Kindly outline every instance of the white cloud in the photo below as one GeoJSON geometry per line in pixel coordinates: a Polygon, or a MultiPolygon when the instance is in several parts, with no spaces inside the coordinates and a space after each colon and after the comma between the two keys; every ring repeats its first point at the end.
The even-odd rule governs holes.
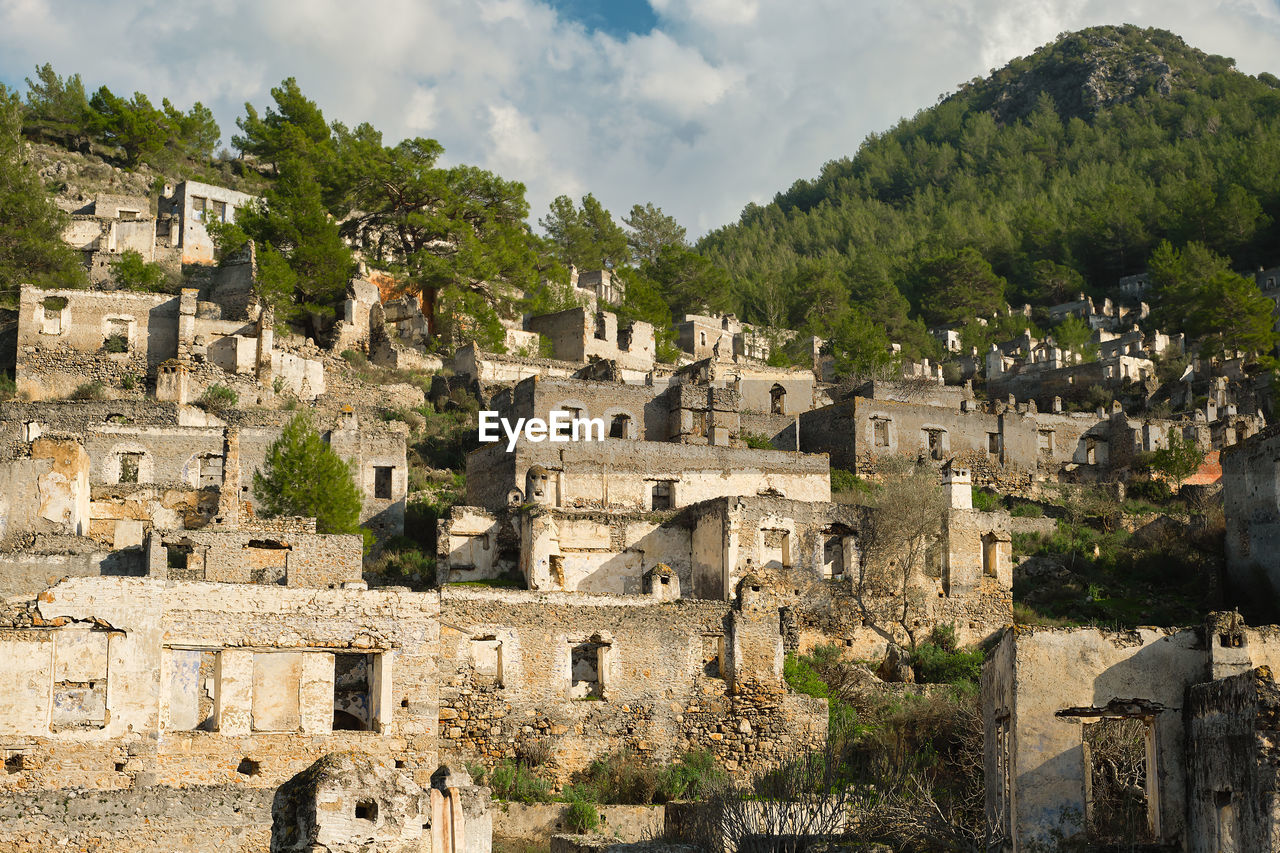
{"type": "Polygon", "coordinates": [[[652,33],[616,39],[562,19],[542,0],[297,0],[290,2],[165,0],[124,5],[63,0],[0,0],[0,80],[19,87],[37,63],[50,62],[63,74],[79,71],[88,85],[169,97],[184,108],[197,98],[213,108],[228,139],[246,100],[264,108],[270,88],[291,75],[334,121],[374,123],[389,141],[416,134],[435,137],[447,148],[446,161],[474,163],[526,184],[535,220],[555,195],[593,193],[619,216],[637,202],[653,201],[698,233],[731,221],[748,201],[765,201],[800,178],[814,176],[826,160],[853,154],[868,133],[885,130],[959,84],[1031,51],[1065,30],[1122,21],[1170,29],[1206,51],[1231,55],[1247,73],[1280,69],[1280,8],[1266,0],[653,0],[659,24],[652,33]]]}

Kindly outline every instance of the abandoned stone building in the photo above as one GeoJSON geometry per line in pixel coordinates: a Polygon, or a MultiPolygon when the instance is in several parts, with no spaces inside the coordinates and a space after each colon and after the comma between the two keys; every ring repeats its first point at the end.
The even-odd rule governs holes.
{"type": "Polygon", "coordinates": [[[635,321],[625,328],[619,329],[616,314],[602,310],[594,311],[580,307],[551,314],[532,317],[527,320],[527,330],[543,335],[550,342],[555,359],[579,364],[600,360],[614,361],[625,375],[626,380],[643,382],[646,375],[653,370],[655,359],[655,339],[652,325],[641,321],[635,321]]]}
{"type": "Polygon", "coordinates": [[[605,269],[591,270],[579,270],[571,264],[570,271],[570,285],[573,289],[574,296],[589,310],[598,311],[605,305],[620,305],[624,301],[626,289],[624,280],[615,276],[612,270],[605,269]]]}
{"type": "Polygon", "coordinates": [[[1117,843],[1193,851],[1271,851],[1280,849],[1280,816],[1274,800],[1276,717],[1280,696],[1272,675],[1280,657],[1280,635],[1274,627],[1250,628],[1236,614],[1216,613],[1203,626],[1185,629],[1016,628],[1006,633],[984,667],[982,690],[984,713],[988,819],[1003,833],[1005,851],[1033,850],[1056,839],[1076,839],[1100,846],[1117,843]]]}
{"type": "MultiPolygon", "coordinates": [[[[1033,400],[1047,408],[1054,396],[1069,400],[1082,397],[1094,386],[1116,390],[1133,385],[1148,386],[1145,397],[1156,388],[1156,371],[1154,363],[1141,343],[1141,333],[1137,331],[1138,342],[1107,339],[1099,342],[1100,356],[1092,361],[1086,361],[1077,353],[1058,347],[1050,337],[1040,342],[1025,334],[1011,356],[1007,349],[993,344],[986,356],[986,378],[988,393],[995,398],[1012,395],[1020,401],[1033,400]]],[[[1155,340],[1167,343],[1167,337],[1157,334],[1155,340]]]]}
{"type": "MultiPolygon", "coordinates": [[[[0,698],[0,725],[7,767],[0,786],[38,802],[77,787],[106,815],[128,803],[133,823],[102,849],[121,849],[177,831],[209,834],[188,848],[257,849],[270,829],[273,792],[323,756],[342,750],[395,766],[425,788],[441,759],[493,762],[514,756],[532,740],[547,745],[563,778],[600,756],[626,748],[666,761],[689,749],[708,749],[729,769],[758,768],[826,738],[826,702],[789,693],[783,681],[779,599],[766,584],[744,577],[732,599],[689,604],[652,596],[616,596],[452,588],[441,591],[365,590],[364,584],[288,569],[281,584],[270,573],[242,572],[244,559],[227,559],[241,540],[192,538],[184,567],[174,567],[169,537],[150,551],[157,574],[138,578],[100,577],[66,579],[25,602],[10,601],[0,625],[7,690],[0,698]],[[168,801],[189,798],[203,802],[172,828],[161,818],[168,801]],[[191,559],[201,548],[205,575],[220,575],[217,583],[191,579],[191,559]]],[[[55,839],[98,828],[66,818],[34,824],[0,814],[0,846],[39,832],[55,839]]],[[[340,549],[359,555],[359,537],[330,537],[340,549]]]]}
{"type": "Polygon", "coordinates": [[[727,360],[734,359],[747,359],[763,362],[768,359],[774,348],[795,339],[797,333],[791,330],[779,329],[766,329],[741,322],[734,314],[718,315],[706,315],[686,314],[674,327],[679,348],[696,360],[715,358],[727,360]]]}
{"type": "Polygon", "coordinates": [[[215,247],[206,227],[209,222],[225,223],[234,222],[236,211],[253,203],[256,199],[249,194],[186,179],[167,191],[158,199],[159,223],[168,226],[167,244],[172,248],[180,251],[182,264],[214,263],[215,247]]]}
{"type": "Polygon", "coordinates": [[[79,252],[91,282],[98,284],[109,281],[112,276],[112,262],[118,259],[127,251],[136,251],[145,261],[154,262],[165,259],[158,256],[156,235],[157,223],[150,199],[145,197],[98,193],[90,203],[74,210],[62,235],[63,241],[79,252]]]}
{"type": "Polygon", "coordinates": [[[1075,300],[1052,306],[1048,309],[1050,322],[1054,324],[1060,323],[1068,317],[1074,316],[1085,321],[1091,329],[1113,331],[1139,323],[1149,316],[1149,308],[1144,302],[1135,307],[1114,304],[1110,298],[1104,299],[1102,305],[1096,305],[1091,297],[1080,292],[1075,300]]]}
{"type": "Polygon", "coordinates": [[[238,296],[252,287],[252,263],[222,267],[212,302],[203,300],[197,288],[184,289],[180,296],[119,291],[45,290],[23,286],[20,296],[15,379],[19,396],[34,400],[66,399],[78,388],[92,381],[128,390],[153,385],[158,398],[190,403],[215,383],[230,387],[248,404],[287,390],[301,399],[312,400],[326,391],[324,370],[315,348],[280,338],[288,348],[277,346],[273,311],[236,301],[238,296]]]}
{"type": "MultiPolygon", "coordinates": [[[[233,426],[190,407],[141,400],[135,401],[38,403],[0,403],[0,472],[4,479],[0,540],[18,544],[33,534],[86,536],[108,552],[140,547],[148,531],[196,530],[233,511],[249,519],[257,502],[252,479],[291,413],[265,410],[235,413],[233,426]],[[219,495],[233,491],[240,501],[227,504],[219,495]]],[[[354,411],[316,422],[337,454],[352,462],[363,497],[361,519],[380,540],[403,533],[407,489],[406,426],[400,423],[361,422],[354,411]]]]}
{"type": "MultiPolygon", "coordinates": [[[[441,522],[438,539],[439,580],[443,583],[479,581],[514,575],[529,589],[680,599],[722,600],[747,576],[761,576],[798,596],[827,581],[835,583],[827,598],[851,598],[861,578],[865,509],[832,503],[827,455],[740,447],[740,399],[733,389],[678,383],[656,396],[650,388],[606,383],[529,379],[498,400],[508,421],[567,412],[575,418],[599,420],[598,435],[592,441],[516,441],[509,450],[505,440],[475,450],[468,456],[467,501],[441,522]]],[[[946,520],[940,555],[931,574],[911,581],[931,604],[917,614],[924,620],[953,622],[965,638],[982,639],[1007,622],[1012,607],[1008,517],[1000,513],[975,514],[970,503],[971,475],[966,471],[946,520]]],[[[830,614],[857,610],[844,600],[835,602],[807,636],[834,638],[871,656],[883,653],[886,643],[902,638],[894,627],[832,618],[830,614]]]]}
{"type": "Polygon", "coordinates": [[[872,382],[858,396],[800,415],[798,427],[801,451],[829,453],[832,465],[861,475],[874,472],[876,460],[889,456],[940,461],[952,459],[973,472],[974,483],[1013,493],[1024,493],[1036,479],[1057,478],[1064,470],[1082,476],[1096,476],[1107,469],[1110,435],[1109,418],[1085,413],[1039,412],[1034,405],[987,404],[967,396],[964,387],[940,385],[927,389],[872,382]]]}

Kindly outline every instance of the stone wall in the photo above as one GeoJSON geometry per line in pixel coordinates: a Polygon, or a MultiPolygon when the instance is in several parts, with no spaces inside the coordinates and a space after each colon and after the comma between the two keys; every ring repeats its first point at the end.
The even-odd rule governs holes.
{"type": "Polygon", "coordinates": [[[645,598],[478,590],[453,587],[442,591],[441,630],[441,754],[493,763],[516,756],[524,743],[544,743],[554,757],[547,769],[563,780],[598,757],[627,748],[655,761],[669,761],[689,750],[711,750],[731,772],[760,769],[826,737],[826,702],[787,694],[781,679],[781,648],[777,608],[738,609],[720,602],[656,603],[645,598]],[[734,638],[743,634],[747,625],[772,638],[766,663],[734,638]]]}
{"type": "Polygon", "coordinates": [[[20,294],[16,381],[18,394],[31,400],[56,399],[68,396],[75,388],[94,379],[118,386],[126,375],[144,379],[162,362],[177,355],[178,327],[178,298],[170,295],[134,293],[118,291],[44,290],[25,286],[20,294]],[[105,351],[108,338],[124,338],[128,351],[115,353],[105,351]]]}
{"type": "Polygon", "coordinates": [[[1188,762],[1188,849],[1194,853],[1217,853],[1224,850],[1271,850],[1280,828],[1280,806],[1274,798],[1277,782],[1277,740],[1280,735],[1280,692],[1268,667],[1262,667],[1187,689],[1186,706],[1189,747],[1188,762]]]}
{"type": "Polygon", "coordinates": [[[352,749],[402,761],[426,783],[436,762],[437,596],[403,591],[328,590],[116,578],[83,578],[64,581],[43,593],[34,608],[13,614],[0,632],[4,681],[12,686],[0,696],[0,725],[10,772],[0,777],[0,790],[115,789],[157,784],[175,786],[228,785],[271,790],[328,752],[352,749]]]}
{"type": "Polygon", "coordinates": [[[581,508],[654,509],[656,496],[673,509],[725,495],[751,495],[769,492],[800,501],[827,501],[831,498],[827,455],[613,439],[602,442],[519,442],[513,453],[507,453],[505,443],[483,446],[467,456],[467,504],[489,508],[506,507],[511,490],[526,491],[526,473],[537,464],[553,474],[549,505],[581,508]]]}
{"type": "Polygon", "coordinates": [[[101,853],[136,853],[141,850],[172,851],[195,853],[262,853],[269,848],[273,789],[227,785],[179,787],[158,786],[110,790],[11,791],[0,794],[0,853],[22,853],[33,850],[92,850],[101,853]]]}
{"type": "Polygon", "coordinates": [[[991,486],[1004,493],[1027,493],[1035,477],[1055,476],[1064,471],[1107,470],[1111,432],[1108,416],[1039,413],[1032,407],[1010,407],[999,403],[980,408],[973,402],[956,409],[919,403],[857,397],[800,416],[800,448],[807,452],[830,452],[833,466],[864,474],[874,473],[876,460],[890,455],[912,459],[957,460],[957,464],[972,471],[974,484],[991,486]]]}
{"type": "Polygon", "coordinates": [[[1241,596],[1253,596],[1260,601],[1271,601],[1280,587],[1280,473],[1275,464],[1280,452],[1280,430],[1272,426],[1241,444],[1224,450],[1221,455],[1224,512],[1226,524],[1226,550],[1228,579],[1241,596]]]}

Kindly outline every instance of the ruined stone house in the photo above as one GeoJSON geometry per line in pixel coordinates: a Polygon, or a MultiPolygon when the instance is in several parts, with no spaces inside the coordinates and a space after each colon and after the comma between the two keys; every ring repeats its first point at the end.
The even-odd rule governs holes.
{"type": "MultiPolygon", "coordinates": [[[[230,490],[238,500],[227,504],[248,519],[257,504],[252,474],[263,466],[269,448],[292,413],[263,411],[240,418],[244,425],[230,426],[188,407],[144,401],[72,403],[6,403],[0,406],[0,476],[7,478],[0,521],[0,537],[12,543],[32,534],[66,534],[90,537],[102,547],[116,551],[142,545],[146,532],[199,529],[227,512],[222,495],[230,490]],[[45,472],[43,458],[67,457],[52,472],[45,472]]],[[[354,463],[356,483],[363,495],[361,519],[381,540],[402,533],[408,481],[406,454],[407,426],[399,423],[362,423],[353,411],[317,421],[335,452],[354,463]]]]}
{"type": "Polygon", "coordinates": [[[1096,628],[1048,629],[1019,626],[1007,632],[984,668],[983,687],[988,819],[1002,832],[1004,851],[1032,850],[1065,837],[1107,850],[1118,844],[1193,851],[1270,851],[1280,849],[1280,815],[1274,799],[1274,744],[1280,695],[1272,676],[1280,650],[1280,637],[1274,627],[1248,628],[1236,614],[1219,613],[1197,628],[1112,631],[1096,628]]]}
{"type": "Polygon", "coordinates": [[[87,382],[96,381],[116,387],[155,385],[157,397],[185,403],[197,399],[210,385],[221,384],[236,390],[247,404],[286,390],[307,401],[325,393],[324,365],[317,359],[276,347],[273,312],[254,308],[224,318],[222,305],[200,300],[198,290],[185,288],[180,296],[117,291],[45,290],[24,286],[20,297],[15,381],[19,396],[33,400],[64,399],[87,382]]]}

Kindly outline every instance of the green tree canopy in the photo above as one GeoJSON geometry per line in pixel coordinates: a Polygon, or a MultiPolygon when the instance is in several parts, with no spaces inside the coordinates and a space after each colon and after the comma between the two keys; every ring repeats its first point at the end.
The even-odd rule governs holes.
{"type": "Polygon", "coordinates": [[[253,104],[245,103],[246,116],[237,120],[237,125],[244,133],[232,136],[232,143],[235,148],[277,166],[284,155],[298,156],[312,147],[327,143],[330,138],[330,130],[319,107],[303,95],[295,78],[289,77],[270,91],[276,107],[268,107],[261,117],[253,104]]]}
{"type": "Polygon", "coordinates": [[[633,206],[629,215],[624,217],[622,221],[628,227],[627,240],[633,259],[639,264],[656,262],[664,249],[673,248],[687,248],[686,229],[672,217],[665,214],[650,202],[642,206],[638,204],[633,206]]]}
{"type": "Polygon", "coordinates": [[[47,63],[36,68],[36,79],[27,78],[27,111],[24,122],[24,133],[54,139],[70,149],[79,149],[87,145],[91,111],[84,86],[79,74],[68,76],[65,80],[56,73],[51,65],[47,63]]]}
{"type": "Polygon", "coordinates": [[[547,233],[557,258],[566,266],[573,265],[582,270],[613,269],[628,264],[631,259],[627,234],[613,219],[611,214],[590,193],[582,198],[581,208],[576,207],[568,196],[559,196],[551,202],[548,216],[539,219],[539,224],[547,233]]]}
{"type": "MultiPolygon", "coordinates": [[[[239,214],[237,226],[259,244],[259,293],[277,310],[279,319],[303,319],[313,334],[319,331],[318,323],[334,315],[336,305],[343,299],[355,265],[351,250],[343,240],[338,226],[324,206],[314,167],[305,157],[282,156],[278,163],[279,176],[258,205],[244,208],[239,214]]],[[[286,135],[296,135],[298,131],[291,128],[286,135]]]]}
{"type": "Polygon", "coordinates": [[[15,305],[21,284],[30,284],[48,287],[82,287],[88,282],[78,256],[60,237],[69,218],[55,206],[37,174],[24,161],[21,133],[23,110],[19,97],[0,85],[0,302],[15,305]]]}
{"type": "Polygon", "coordinates": [[[967,247],[958,251],[945,253],[929,260],[922,265],[920,273],[919,298],[922,314],[927,322],[940,324],[960,322],[976,317],[988,317],[1000,311],[1004,305],[1005,279],[995,274],[989,262],[975,248],[967,247]]]}
{"type": "Polygon", "coordinates": [[[265,516],[316,517],[318,533],[362,533],[359,525],[362,497],[353,477],[353,466],[339,457],[315,428],[308,413],[300,412],[287,423],[279,438],[268,448],[263,467],[254,473],[254,491],[259,503],[259,512],[265,516]]]}
{"type": "Polygon", "coordinates": [[[1269,353],[1276,343],[1273,321],[1274,304],[1258,290],[1255,281],[1232,272],[1228,259],[1216,254],[1203,244],[1194,241],[1179,249],[1164,240],[1151,255],[1149,266],[1155,305],[1154,318],[1161,329],[1182,329],[1208,353],[1236,350],[1247,352],[1269,353]]]}
{"type": "Polygon", "coordinates": [[[660,248],[656,260],[644,262],[640,267],[643,273],[666,299],[673,315],[710,312],[723,313],[736,310],[737,302],[732,282],[725,271],[701,255],[680,245],[671,244],[660,248]]]}

